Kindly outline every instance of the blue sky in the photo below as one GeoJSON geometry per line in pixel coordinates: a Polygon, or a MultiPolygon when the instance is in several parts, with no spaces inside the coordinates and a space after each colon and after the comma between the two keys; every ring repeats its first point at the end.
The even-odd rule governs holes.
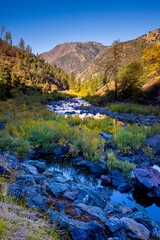
{"type": "Polygon", "coordinates": [[[160,28],[160,1],[150,0],[126,0],[113,0],[108,1],[100,0],[80,0],[82,1],[76,0],[61,0],[57,1],[51,0],[27,0],[20,1],[2,0],[0,4],[1,11],[0,16],[0,27],[3,23],[8,31],[10,29],[14,45],[17,45],[21,37],[25,40],[25,43],[31,46],[35,54],[50,50],[58,44],[66,42],[85,41],[96,41],[106,45],[112,45],[113,40],[120,39],[120,41],[125,41],[133,39],[158,28],[160,28]]]}

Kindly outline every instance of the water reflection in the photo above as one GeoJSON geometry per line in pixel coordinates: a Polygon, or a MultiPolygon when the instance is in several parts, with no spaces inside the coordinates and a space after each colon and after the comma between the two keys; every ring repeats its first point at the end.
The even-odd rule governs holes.
{"type": "Polygon", "coordinates": [[[95,188],[97,188],[101,186],[101,180],[92,175],[85,169],[81,168],[77,166],[75,166],[70,162],[72,161],[59,159],[54,159],[51,157],[50,156],[47,160],[47,169],[52,171],[53,170],[59,171],[63,172],[63,176],[64,176],[68,179],[74,180],[76,177],[77,181],[78,179],[83,183],[84,183],[88,186],[95,188]]]}

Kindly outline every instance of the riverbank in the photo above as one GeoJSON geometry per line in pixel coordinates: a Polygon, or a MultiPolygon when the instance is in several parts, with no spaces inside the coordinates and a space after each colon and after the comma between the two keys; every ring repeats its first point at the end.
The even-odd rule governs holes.
{"type": "MultiPolygon", "coordinates": [[[[150,218],[143,207],[136,205],[135,201],[132,196],[134,190],[138,185],[141,190],[145,190],[146,196],[153,202],[160,197],[159,191],[160,179],[159,172],[151,167],[155,164],[159,165],[159,134],[159,125],[147,127],[120,123],[116,124],[114,119],[99,117],[99,119],[74,117],[57,116],[55,113],[48,110],[46,105],[42,105],[37,101],[33,103],[31,97],[27,98],[24,99],[13,99],[3,103],[1,106],[1,116],[3,116],[3,127],[0,133],[0,139],[1,155],[4,160],[2,165],[5,169],[10,168],[10,172],[14,169],[18,173],[13,183],[8,185],[8,193],[14,198],[20,199],[24,198],[28,206],[43,212],[43,214],[48,214],[52,222],[70,230],[73,239],[80,240],[79,235],[84,237],[84,239],[106,239],[110,237],[119,237],[119,239],[136,239],[154,239],[154,235],[160,237],[159,223],[150,218]],[[92,179],[91,175],[96,176],[98,185],[93,186],[85,183],[82,178],[78,179],[78,173],[68,178],[61,169],[55,169],[56,159],[62,162],[70,162],[71,165],[86,172],[89,176],[88,178],[92,179]],[[131,193],[131,201],[134,205],[128,206],[123,203],[113,203],[111,199],[114,191],[131,193]],[[46,161],[48,153],[51,157],[50,161],[53,165],[51,169],[46,161]],[[145,231],[145,238],[140,234],[145,231]],[[11,153],[11,151],[18,152],[18,154],[11,153]],[[130,174],[134,168],[134,175],[130,174]],[[138,232],[134,229],[138,228],[138,232]],[[126,224],[130,222],[129,226],[126,224]]],[[[82,106],[74,99],[70,100],[64,100],[65,103],[71,102],[81,106],[76,106],[79,110],[82,106]]],[[[56,105],[62,107],[61,99],[60,102],[52,103],[50,101],[49,107],[56,105]]],[[[69,109],[67,114],[75,115],[69,105],[69,109]]],[[[4,175],[8,172],[2,168],[4,175]]]]}

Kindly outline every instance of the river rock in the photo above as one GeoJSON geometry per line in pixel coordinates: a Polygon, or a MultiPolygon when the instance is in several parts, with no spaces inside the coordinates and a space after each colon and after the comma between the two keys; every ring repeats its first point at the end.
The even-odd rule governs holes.
{"type": "Polygon", "coordinates": [[[160,153],[160,135],[158,134],[155,135],[151,137],[146,139],[146,144],[152,147],[155,152],[160,153]]]}
{"type": "Polygon", "coordinates": [[[69,200],[70,201],[74,201],[76,199],[77,195],[78,192],[76,191],[66,191],[63,196],[63,198],[65,198],[69,200]]]}
{"type": "Polygon", "coordinates": [[[154,197],[152,198],[157,197],[159,198],[160,196],[160,187],[156,188],[153,188],[152,191],[151,191],[148,193],[147,194],[148,197],[154,197]]]}
{"type": "Polygon", "coordinates": [[[130,191],[133,187],[133,185],[126,183],[122,183],[124,184],[119,185],[117,189],[119,191],[122,193],[130,191]]]}
{"type": "Polygon", "coordinates": [[[22,163],[21,165],[22,169],[26,171],[27,173],[34,174],[38,174],[38,171],[36,167],[29,164],[22,163]]]}
{"type": "Polygon", "coordinates": [[[6,151],[4,154],[4,157],[12,157],[10,158],[14,157],[12,158],[17,159],[19,158],[19,154],[15,152],[10,151],[6,151]]]}
{"type": "Polygon", "coordinates": [[[63,148],[60,146],[56,147],[52,150],[52,152],[55,156],[59,156],[63,154],[63,148]]]}
{"type": "Polygon", "coordinates": [[[123,176],[121,172],[117,169],[116,169],[112,171],[111,174],[111,181],[113,186],[117,188],[118,186],[125,183],[126,185],[127,181],[123,176]]]}
{"type": "Polygon", "coordinates": [[[149,239],[150,231],[143,225],[137,222],[133,219],[126,217],[124,217],[120,219],[127,227],[127,229],[128,229],[134,234],[130,235],[134,238],[138,239],[145,240],[149,239]]]}
{"type": "Polygon", "coordinates": [[[44,211],[46,206],[46,202],[47,204],[49,201],[48,199],[42,196],[35,191],[30,187],[28,187],[16,184],[17,183],[15,183],[8,186],[7,190],[11,196],[17,200],[21,199],[23,197],[26,201],[29,207],[34,208],[38,210],[42,210],[44,211]]]}
{"type": "Polygon", "coordinates": [[[160,172],[157,170],[153,168],[141,169],[142,168],[137,168],[133,170],[133,172],[136,178],[139,182],[141,184],[148,190],[149,190],[155,187],[156,188],[158,188],[160,184],[160,172]]]}
{"type": "Polygon", "coordinates": [[[54,211],[51,209],[50,209],[46,211],[46,213],[52,215],[49,217],[52,222],[55,223],[56,223],[59,217],[60,217],[60,213],[58,211],[54,211]]]}
{"type": "Polygon", "coordinates": [[[92,205],[93,203],[93,199],[89,193],[88,191],[84,190],[80,190],[78,193],[77,197],[77,201],[75,202],[79,203],[77,202],[88,204],[88,205],[92,205]]]}
{"type": "Polygon", "coordinates": [[[77,203],[76,205],[75,203],[75,206],[88,213],[98,219],[105,222],[107,221],[107,216],[105,212],[102,208],[93,206],[89,206],[85,204],[81,203],[77,203]]]}
{"type": "Polygon", "coordinates": [[[111,178],[107,175],[101,175],[101,179],[104,184],[110,184],[111,182],[111,178]]]}
{"type": "Polygon", "coordinates": [[[102,195],[99,191],[91,189],[92,188],[89,188],[86,186],[82,184],[77,184],[77,188],[80,190],[82,190],[87,191],[87,195],[88,193],[91,197],[93,202],[92,203],[93,205],[104,208],[106,204],[106,202],[102,195]]]}
{"type": "Polygon", "coordinates": [[[73,240],[106,240],[107,238],[103,231],[103,227],[98,223],[95,221],[93,221],[89,223],[87,223],[70,219],[66,216],[61,216],[58,220],[58,224],[67,228],[68,228],[72,236],[73,240]]]}
{"type": "Polygon", "coordinates": [[[9,172],[4,166],[0,165],[0,175],[8,176],[10,173],[9,172]]]}
{"type": "Polygon", "coordinates": [[[155,238],[160,239],[160,225],[152,219],[149,216],[145,210],[145,209],[141,211],[137,211],[132,213],[128,215],[128,217],[133,219],[138,222],[144,225],[150,232],[150,236],[153,237],[157,237],[155,238]]]}
{"type": "Polygon", "coordinates": [[[35,174],[37,175],[33,175],[34,179],[37,184],[41,184],[41,185],[47,182],[47,177],[45,175],[41,174],[35,174]]]}
{"type": "Polygon", "coordinates": [[[46,185],[46,191],[50,193],[52,193],[50,194],[56,197],[62,197],[63,193],[67,190],[69,189],[70,185],[68,184],[66,184],[54,182],[55,183],[50,183],[46,185]]]}
{"type": "Polygon", "coordinates": [[[46,164],[47,163],[34,160],[30,160],[24,163],[27,164],[28,164],[36,167],[39,173],[45,172],[46,168],[46,164]]]}
{"type": "Polygon", "coordinates": [[[108,170],[104,169],[103,164],[94,164],[90,166],[90,169],[91,173],[95,174],[96,175],[100,175],[105,174],[108,172],[106,171],[108,170]]]}

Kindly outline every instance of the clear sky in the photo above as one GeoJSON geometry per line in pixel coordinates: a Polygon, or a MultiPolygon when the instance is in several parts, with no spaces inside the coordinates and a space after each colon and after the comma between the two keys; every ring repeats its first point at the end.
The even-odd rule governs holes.
{"type": "Polygon", "coordinates": [[[1,0],[0,5],[0,27],[3,23],[8,31],[10,29],[14,45],[17,45],[21,37],[25,40],[25,43],[30,45],[35,54],[50,50],[58,44],[66,42],[87,41],[97,41],[107,46],[112,44],[113,40],[120,39],[120,41],[125,41],[133,39],[158,28],[160,28],[160,0],[113,0],[66,0],[20,0],[1,0]]]}

